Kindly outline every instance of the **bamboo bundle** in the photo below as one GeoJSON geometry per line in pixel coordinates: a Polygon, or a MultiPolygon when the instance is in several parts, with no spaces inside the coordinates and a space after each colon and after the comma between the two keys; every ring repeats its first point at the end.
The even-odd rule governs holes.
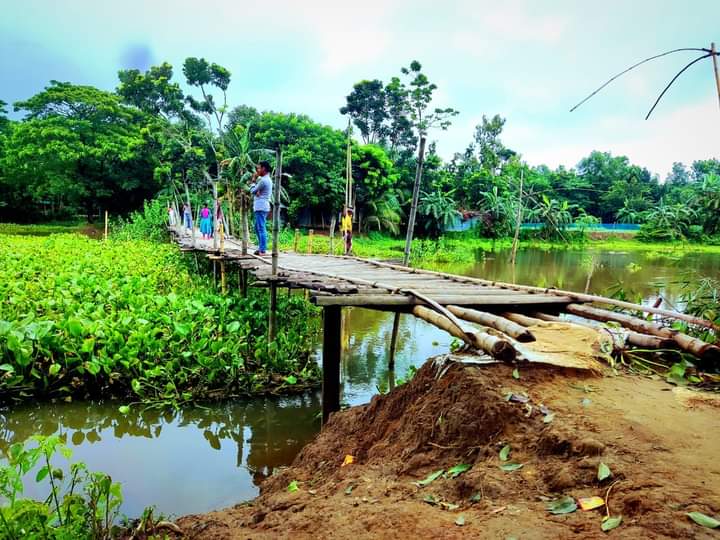
{"type": "Polygon", "coordinates": [[[528,329],[517,323],[500,316],[476,310],[451,305],[446,308],[453,314],[464,320],[484,325],[495,329],[514,338],[520,342],[530,342],[535,341],[535,337],[528,329]]]}
{"type": "MultiPolygon", "coordinates": [[[[629,329],[625,329],[628,344],[637,347],[648,349],[662,349],[673,348],[675,344],[674,340],[646,334],[639,333],[629,329]]],[[[570,322],[570,323],[597,329],[597,326],[584,321],[576,321],[578,320],[568,321],[564,320],[560,317],[543,313],[531,313],[532,316],[544,321],[551,322],[570,322]]]]}
{"type": "Polygon", "coordinates": [[[544,323],[539,319],[516,313],[506,312],[500,314],[501,316],[509,320],[523,326],[529,327],[544,323]]]}
{"type": "Polygon", "coordinates": [[[620,323],[621,325],[634,331],[673,340],[679,348],[705,360],[720,360],[720,348],[688,335],[629,315],[576,304],[566,305],[567,312],[587,318],[604,322],[612,321],[620,323]]]}
{"type": "Polygon", "coordinates": [[[497,359],[504,361],[509,361],[514,360],[517,354],[516,350],[510,342],[484,332],[469,327],[464,325],[455,325],[449,319],[430,309],[423,306],[415,306],[412,311],[414,315],[430,323],[467,342],[469,340],[472,347],[486,352],[497,359]]]}
{"type": "Polygon", "coordinates": [[[413,273],[430,275],[452,279],[459,282],[472,283],[480,285],[488,285],[498,287],[506,287],[513,290],[535,293],[553,294],[572,297],[577,302],[602,303],[626,309],[641,311],[679,320],[719,331],[720,327],[710,321],[684,313],[658,308],[651,306],[646,306],[600,296],[573,292],[558,289],[519,285],[468,277],[463,277],[442,272],[413,268],[409,268],[399,265],[355,257],[345,256],[341,257],[337,258],[352,259],[370,265],[413,273]]]}

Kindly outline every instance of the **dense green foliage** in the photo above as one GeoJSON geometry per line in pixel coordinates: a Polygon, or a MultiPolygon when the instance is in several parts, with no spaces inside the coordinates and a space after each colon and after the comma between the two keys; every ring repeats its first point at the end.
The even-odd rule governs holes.
{"type": "Polygon", "coordinates": [[[58,453],[68,460],[72,453],[62,442],[59,436],[46,437],[32,437],[34,445],[26,447],[19,443],[12,445],[7,456],[8,464],[0,467],[0,538],[8,539],[35,538],[64,540],[68,539],[87,540],[101,540],[116,537],[119,532],[117,522],[122,497],[120,484],[114,481],[106,474],[88,471],[83,463],[72,463],[68,468],[56,467],[58,453]],[[49,494],[44,501],[23,498],[24,483],[29,482],[32,476],[37,483],[46,483],[49,494]]]}
{"type": "MultiPolygon", "coordinates": [[[[5,216],[20,221],[37,221],[72,215],[93,215],[106,208],[118,214],[141,208],[143,200],[157,195],[179,208],[186,201],[193,206],[216,195],[233,231],[239,211],[245,200],[246,182],[258,159],[272,159],[276,147],[283,145],[284,201],[290,222],[327,227],[344,203],[347,133],[319,123],[302,114],[257,110],[245,104],[232,108],[226,96],[233,77],[227,69],[202,58],[186,58],[181,71],[191,92],[186,94],[174,78],[173,67],[165,62],[144,72],[121,70],[117,92],[53,81],[41,92],[13,106],[25,115],[21,121],[8,121],[6,104],[0,102],[0,208],[5,216]]],[[[483,116],[468,146],[446,162],[436,153],[433,128],[444,129],[458,112],[451,108],[432,108],[435,86],[415,61],[387,82],[376,79],[359,81],[350,91],[340,111],[350,119],[361,142],[351,142],[358,229],[399,234],[408,215],[419,136],[430,136],[421,189],[424,198],[418,218],[418,233],[435,237],[461,213],[474,212],[482,217],[477,233],[488,238],[511,235],[517,220],[540,222],[542,238],[567,239],[566,227],[572,223],[613,222],[642,224],[642,240],[706,240],[720,233],[720,160],[695,161],[690,167],[677,163],[664,181],[626,158],[594,150],[573,168],[526,165],[519,152],[504,145],[502,138],[506,120],[499,115],[483,116]]]]}
{"type": "Polygon", "coordinates": [[[175,247],[148,242],[112,240],[100,242],[74,235],[56,235],[45,238],[4,236],[0,242],[0,358],[0,394],[4,399],[25,398],[29,396],[75,398],[115,396],[131,400],[177,402],[268,391],[280,385],[314,383],[318,369],[310,356],[317,319],[313,309],[301,297],[282,297],[278,323],[285,330],[272,345],[266,342],[267,296],[257,292],[246,299],[233,295],[222,295],[187,269],[175,247]]]}

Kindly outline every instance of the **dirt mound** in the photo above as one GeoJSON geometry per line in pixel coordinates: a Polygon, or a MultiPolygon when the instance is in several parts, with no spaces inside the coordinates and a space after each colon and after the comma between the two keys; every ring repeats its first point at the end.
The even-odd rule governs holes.
{"type": "MultiPolygon", "coordinates": [[[[484,538],[603,538],[600,525],[606,509],[560,515],[550,515],[545,505],[560,496],[608,498],[612,516],[623,515],[623,524],[609,534],[619,538],[701,538],[711,532],[688,521],[685,513],[694,509],[715,516],[720,510],[720,495],[716,483],[694,475],[673,458],[678,444],[686,444],[689,433],[671,435],[686,440],[666,440],[662,418],[655,430],[624,414],[623,407],[636,402],[614,391],[620,388],[629,393],[643,388],[667,401],[655,406],[674,406],[688,414],[672,395],[661,392],[658,382],[645,379],[605,379],[574,371],[531,365],[520,368],[519,379],[513,377],[511,365],[476,366],[428,361],[410,382],[385,395],[376,396],[371,403],[334,414],[319,436],[301,451],[292,466],[273,475],[262,485],[260,497],[251,503],[208,515],[182,518],[181,527],[196,538],[310,537],[359,538],[457,538],[468,535],[484,538]],[[613,478],[598,482],[598,468],[601,461],[610,467],[613,478]],[[440,469],[445,473],[424,485],[416,484],[440,469]],[[507,460],[500,459],[500,450],[509,445],[507,460]],[[343,465],[349,455],[354,462],[343,465]]],[[[712,444],[696,446],[699,464],[715,469],[702,474],[720,474],[712,444]]],[[[690,421],[688,430],[711,421],[707,433],[719,426],[716,416],[690,421]]],[[[638,403],[634,415],[651,414],[638,403]]]]}

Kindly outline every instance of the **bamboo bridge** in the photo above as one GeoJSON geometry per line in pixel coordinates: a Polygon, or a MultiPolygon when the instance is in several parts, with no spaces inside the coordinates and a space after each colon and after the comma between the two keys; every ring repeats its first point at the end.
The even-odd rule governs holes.
{"type": "MultiPolygon", "coordinates": [[[[679,320],[718,332],[719,328],[711,322],[682,313],[593,295],[493,281],[407,267],[391,263],[354,257],[274,251],[273,258],[255,256],[237,240],[227,236],[219,241],[196,239],[171,227],[173,237],[183,251],[205,253],[219,269],[224,289],[227,265],[235,265],[239,272],[240,287],[246,295],[251,275],[254,287],[267,287],[270,292],[270,336],[274,336],[278,288],[305,289],[311,302],[323,309],[323,420],[340,407],[341,309],[350,306],[411,314],[443,329],[464,342],[468,348],[484,352],[501,361],[521,359],[517,344],[535,340],[529,327],[547,321],[559,321],[560,314],[571,314],[575,324],[591,326],[591,321],[607,322],[624,328],[622,348],[675,349],[687,352],[704,361],[720,360],[720,347],[670,328],[669,323],[679,320]],[[654,315],[651,321],[645,318],[648,314],[654,315]]],[[[397,318],[390,350],[390,362],[392,366],[397,329],[397,318]]]]}

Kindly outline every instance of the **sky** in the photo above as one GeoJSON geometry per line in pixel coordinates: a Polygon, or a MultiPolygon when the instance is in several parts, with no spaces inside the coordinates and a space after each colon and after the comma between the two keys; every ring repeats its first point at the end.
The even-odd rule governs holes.
{"type": "Polygon", "coordinates": [[[448,158],[467,147],[482,116],[498,114],[507,119],[501,141],[531,164],[573,167],[594,149],[624,156],[664,178],[674,162],[720,157],[720,111],[711,60],[700,61],[679,78],[647,122],[643,118],[666,83],[699,52],[682,52],[655,60],[620,78],[572,114],[570,108],[611,76],[646,57],[679,47],[708,47],[714,39],[720,44],[720,2],[716,0],[608,0],[601,2],[566,0],[443,0],[366,0],[352,3],[339,0],[203,0],[4,0],[0,14],[0,100],[11,103],[39,92],[52,79],[114,90],[119,68],[146,69],[167,60],[175,67],[176,79],[182,81],[181,62],[190,55],[223,65],[233,73],[228,103],[249,105],[261,110],[304,113],[318,121],[341,129],[347,122],[339,111],[354,83],[364,79],[388,80],[415,59],[438,88],[433,105],[460,110],[449,130],[430,132],[442,156],[448,158]]]}

